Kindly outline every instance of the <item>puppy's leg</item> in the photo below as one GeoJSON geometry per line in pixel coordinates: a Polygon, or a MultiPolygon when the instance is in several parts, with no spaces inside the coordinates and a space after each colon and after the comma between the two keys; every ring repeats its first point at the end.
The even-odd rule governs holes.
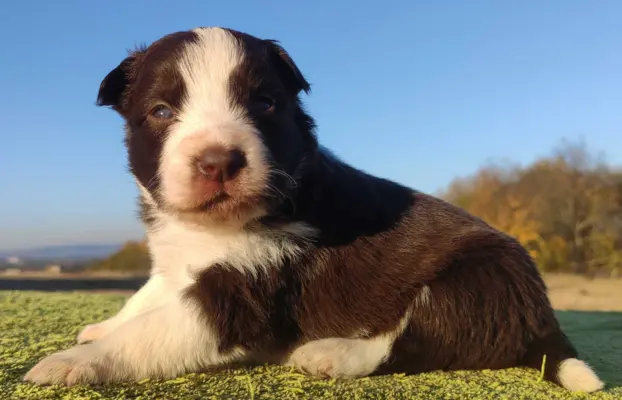
{"type": "Polygon", "coordinates": [[[393,338],[387,335],[369,339],[328,338],[309,342],[294,350],[288,361],[288,365],[293,365],[302,371],[315,376],[335,378],[351,378],[367,376],[373,372],[387,359],[390,354],[393,342],[393,338]]]}
{"type": "Polygon", "coordinates": [[[108,319],[98,323],[88,325],[77,335],[77,342],[80,344],[90,341],[97,340],[105,336],[111,332],[124,322],[138,315],[155,308],[164,304],[173,293],[170,289],[166,290],[164,279],[162,276],[156,274],[151,276],[147,282],[130,298],[119,312],[114,316],[108,319]]]}
{"type": "Polygon", "coordinates": [[[134,381],[146,378],[170,378],[237,360],[244,355],[242,350],[234,350],[226,354],[219,353],[217,338],[205,323],[197,306],[178,297],[162,306],[139,315],[123,323],[112,332],[101,339],[88,344],[80,345],[44,358],[26,374],[24,379],[39,384],[97,384],[113,382],[134,381]]]}

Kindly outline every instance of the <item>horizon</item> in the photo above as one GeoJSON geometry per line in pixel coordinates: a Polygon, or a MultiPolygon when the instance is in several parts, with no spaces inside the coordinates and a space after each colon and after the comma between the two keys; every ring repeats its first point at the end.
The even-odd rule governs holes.
{"type": "MultiPolygon", "coordinates": [[[[51,250],[66,247],[72,248],[73,247],[112,247],[123,246],[127,242],[133,240],[128,238],[128,240],[116,242],[84,242],[68,243],[56,245],[45,245],[28,247],[16,248],[4,249],[0,249],[0,257],[6,258],[20,255],[17,253],[26,252],[36,251],[43,250],[51,250]]],[[[137,239],[138,241],[142,239],[137,239]]]]}
{"type": "Polygon", "coordinates": [[[301,98],[318,124],[319,141],[342,159],[366,171],[435,195],[455,178],[469,176],[491,161],[510,161],[524,166],[550,154],[562,139],[583,138],[590,150],[605,153],[611,166],[622,166],[622,116],[619,111],[622,89],[622,55],[619,50],[622,32],[617,16],[622,15],[622,3],[605,1],[591,4],[556,0],[544,4],[534,0],[506,6],[481,0],[447,7],[447,3],[410,4],[405,1],[386,2],[375,8],[350,1],[334,5],[322,1],[306,5],[281,4],[277,11],[253,2],[209,5],[196,1],[175,8],[164,2],[87,4],[75,1],[34,7],[16,1],[4,8],[10,18],[0,29],[4,37],[14,37],[17,31],[20,40],[8,40],[4,52],[8,62],[0,65],[0,84],[7,94],[0,101],[5,116],[2,137],[7,145],[0,166],[0,181],[5,194],[0,212],[0,252],[64,245],[103,245],[143,239],[144,234],[136,214],[136,192],[131,175],[127,172],[121,119],[113,111],[93,105],[101,79],[124,58],[127,50],[141,43],[149,43],[168,33],[208,25],[226,26],[263,38],[278,39],[313,86],[311,94],[301,98]]]}

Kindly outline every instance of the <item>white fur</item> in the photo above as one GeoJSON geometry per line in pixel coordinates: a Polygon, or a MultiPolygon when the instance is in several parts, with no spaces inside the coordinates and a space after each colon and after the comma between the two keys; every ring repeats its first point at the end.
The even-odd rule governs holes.
{"type": "Polygon", "coordinates": [[[145,186],[143,186],[137,178],[135,178],[135,182],[139,190],[142,199],[149,205],[154,208],[158,208],[157,204],[152,195],[147,189],[145,186]]]}
{"type": "Polygon", "coordinates": [[[77,340],[79,344],[99,339],[110,333],[123,323],[141,314],[164,304],[168,301],[175,292],[169,288],[163,276],[159,274],[153,274],[144,286],[133,295],[116,315],[106,320],[99,323],[86,326],[78,335],[77,340]]]}
{"type": "Polygon", "coordinates": [[[295,349],[288,359],[287,364],[292,365],[305,372],[316,376],[336,378],[353,378],[366,376],[372,373],[389,357],[393,343],[404,331],[412,316],[412,306],[406,313],[396,328],[392,331],[369,339],[347,338],[330,338],[311,341],[295,349]]]}
{"type": "Polygon", "coordinates": [[[217,338],[205,323],[197,307],[189,302],[178,297],[161,306],[141,314],[123,323],[112,333],[95,342],[74,347],[45,358],[27,373],[24,379],[40,384],[91,384],[140,380],[146,378],[171,378],[241,359],[245,355],[242,350],[236,349],[227,354],[220,353],[217,348],[217,338]]]}
{"type": "Polygon", "coordinates": [[[269,170],[266,159],[267,151],[253,125],[245,116],[245,110],[235,106],[231,100],[230,87],[230,80],[232,73],[242,62],[244,54],[232,34],[220,28],[202,28],[194,31],[199,37],[197,41],[186,46],[179,60],[179,69],[186,88],[186,96],[178,117],[178,121],[171,126],[162,150],[159,172],[161,179],[161,188],[164,201],[173,208],[183,210],[197,207],[207,199],[194,183],[197,173],[192,161],[210,147],[219,146],[229,149],[239,148],[246,155],[247,165],[236,180],[243,183],[243,195],[259,194],[263,190],[268,177],[269,170]]]}
{"type": "Polygon", "coordinates": [[[193,283],[197,273],[216,263],[223,263],[242,272],[250,273],[254,275],[258,272],[257,268],[268,268],[280,262],[286,257],[296,257],[302,249],[290,240],[292,234],[311,235],[313,231],[300,224],[291,224],[279,230],[247,231],[226,226],[219,228],[212,226],[206,227],[182,222],[175,218],[164,214],[159,214],[157,227],[148,234],[150,248],[154,272],[166,276],[166,279],[176,281],[183,286],[193,283]]]}
{"type": "Polygon", "coordinates": [[[600,390],[604,387],[604,383],[600,380],[588,364],[581,360],[574,358],[563,360],[559,365],[557,376],[562,386],[571,391],[576,392],[583,392],[590,393],[600,390]]]}

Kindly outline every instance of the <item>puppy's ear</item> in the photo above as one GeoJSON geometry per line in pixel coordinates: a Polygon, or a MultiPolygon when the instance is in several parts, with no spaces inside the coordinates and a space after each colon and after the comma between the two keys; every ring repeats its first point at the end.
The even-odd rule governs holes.
{"type": "Polygon", "coordinates": [[[117,110],[121,109],[123,97],[126,89],[133,79],[134,72],[141,53],[140,51],[134,51],[115,68],[106,75],[100,85],[96,103],[99,106],[110,106],[117,110]]]}
{"type": "Polygon", "coordinates": [[[306,80],[292,59],[283,47],[275,40],[265,40],[267,41],[270,60],[276,68],[278,74],[285,84],[287,88],[291,90],[296,96],[301,90],[308,94],[310,90],[310,85],[306,80]]]}

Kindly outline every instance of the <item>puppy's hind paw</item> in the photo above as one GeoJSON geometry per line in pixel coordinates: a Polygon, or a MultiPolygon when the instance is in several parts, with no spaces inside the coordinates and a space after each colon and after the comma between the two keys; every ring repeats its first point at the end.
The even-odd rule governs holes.
{"type": "Polygon", "coordinates": [[[366,376],[372,373],[378,366],[382,360],[384,355],[370,347],[369,343],[361,340],[336,338],[329,338],[310,342],[296,349],[291,355],[288,361],[288,365],[293,365],[305,373],[324,378],[353,378],[366,376]]]}

